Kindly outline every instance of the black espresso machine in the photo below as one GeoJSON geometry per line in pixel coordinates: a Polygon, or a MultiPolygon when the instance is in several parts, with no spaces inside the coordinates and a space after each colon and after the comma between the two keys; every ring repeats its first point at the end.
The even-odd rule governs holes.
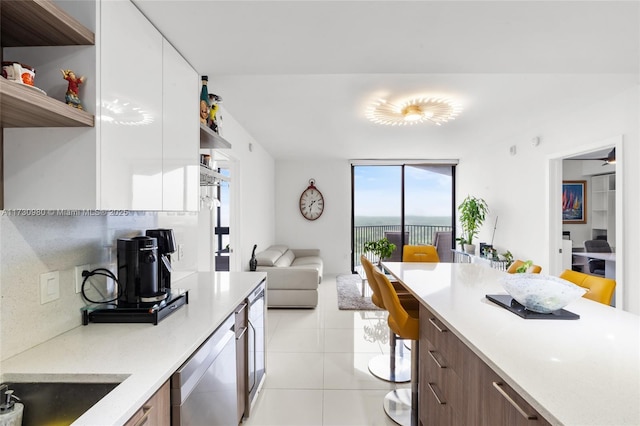
{"type": "Polygon", "coordinates": [[[155,324],[181,306],[188,302],[188,292],[184,290],[171,288],[171,261],[170,256],[175,250],[175,238],[171,229],[153,229],[147,231],[145,236],[117,239],[118,293],[114,304],[103,304],[86,307],[83,311],[83,324],[90,322],[150,322],[155,324]]]}

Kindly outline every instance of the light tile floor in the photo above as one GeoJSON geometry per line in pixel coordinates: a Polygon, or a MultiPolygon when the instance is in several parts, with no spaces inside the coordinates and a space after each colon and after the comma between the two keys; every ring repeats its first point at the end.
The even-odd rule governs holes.
{"type": "Polygon", "coordinates": [[[317,309],[268,309],[267,314],[267,373],[265,382],[253,409],[251,417],[244,422],[245,426],[320,425],[359,426],[396,425],[384,414],[383,399],[387,392],[397,387],[410,387],[410,384],[395,385],[376,378],[369,373],[367,366],[370,359],[384,352],[388,353],[388,329],[385,312],[379,311],[342,311],[338,309],[335,276],[325,276],[319,287],[319,303],[317,309]]]}

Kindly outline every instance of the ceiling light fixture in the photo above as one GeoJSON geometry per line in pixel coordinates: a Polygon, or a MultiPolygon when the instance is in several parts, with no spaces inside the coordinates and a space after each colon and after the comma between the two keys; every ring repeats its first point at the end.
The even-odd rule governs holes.
{"type": "Polygon", "coordinates": [[[402,101],[397,104],[391,103],[384,99],[380,99],[374,102],[367,108],[366,113],[367,118],[371,121],[378,124],[396,126],[412,125],[416,123],[429,122],[439,125],[455,118],[463,109],[457,104],[449,99],[441,97],[421,97],[402,101]]]}

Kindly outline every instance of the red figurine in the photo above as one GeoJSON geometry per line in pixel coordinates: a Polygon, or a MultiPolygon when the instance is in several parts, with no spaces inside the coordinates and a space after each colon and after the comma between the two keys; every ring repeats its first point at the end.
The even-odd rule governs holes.
{"type": "Polygon", "coordinates": [[[86,77],[82,76],[77,78],[75,74],[72,70],[61,70],[64,79],[68,81],[68,88],[65,96],[65,100],[67,104],[79,109],[82,110],[84,109],[81,101],[79,97],[79,86],[84,83],[86,77]]]}

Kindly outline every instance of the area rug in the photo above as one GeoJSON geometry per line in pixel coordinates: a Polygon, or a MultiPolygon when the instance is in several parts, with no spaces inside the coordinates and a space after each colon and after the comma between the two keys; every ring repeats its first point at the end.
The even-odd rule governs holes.
{"type": "Polygon", "coordinates": [[[371,302],[370,296],[363,297],[361,293],[361,286],[362,280],[358,274],[342,274],[336,276],[336,285],[338,297],[338,308],[341,310],[381,310],[371,302]]]}

